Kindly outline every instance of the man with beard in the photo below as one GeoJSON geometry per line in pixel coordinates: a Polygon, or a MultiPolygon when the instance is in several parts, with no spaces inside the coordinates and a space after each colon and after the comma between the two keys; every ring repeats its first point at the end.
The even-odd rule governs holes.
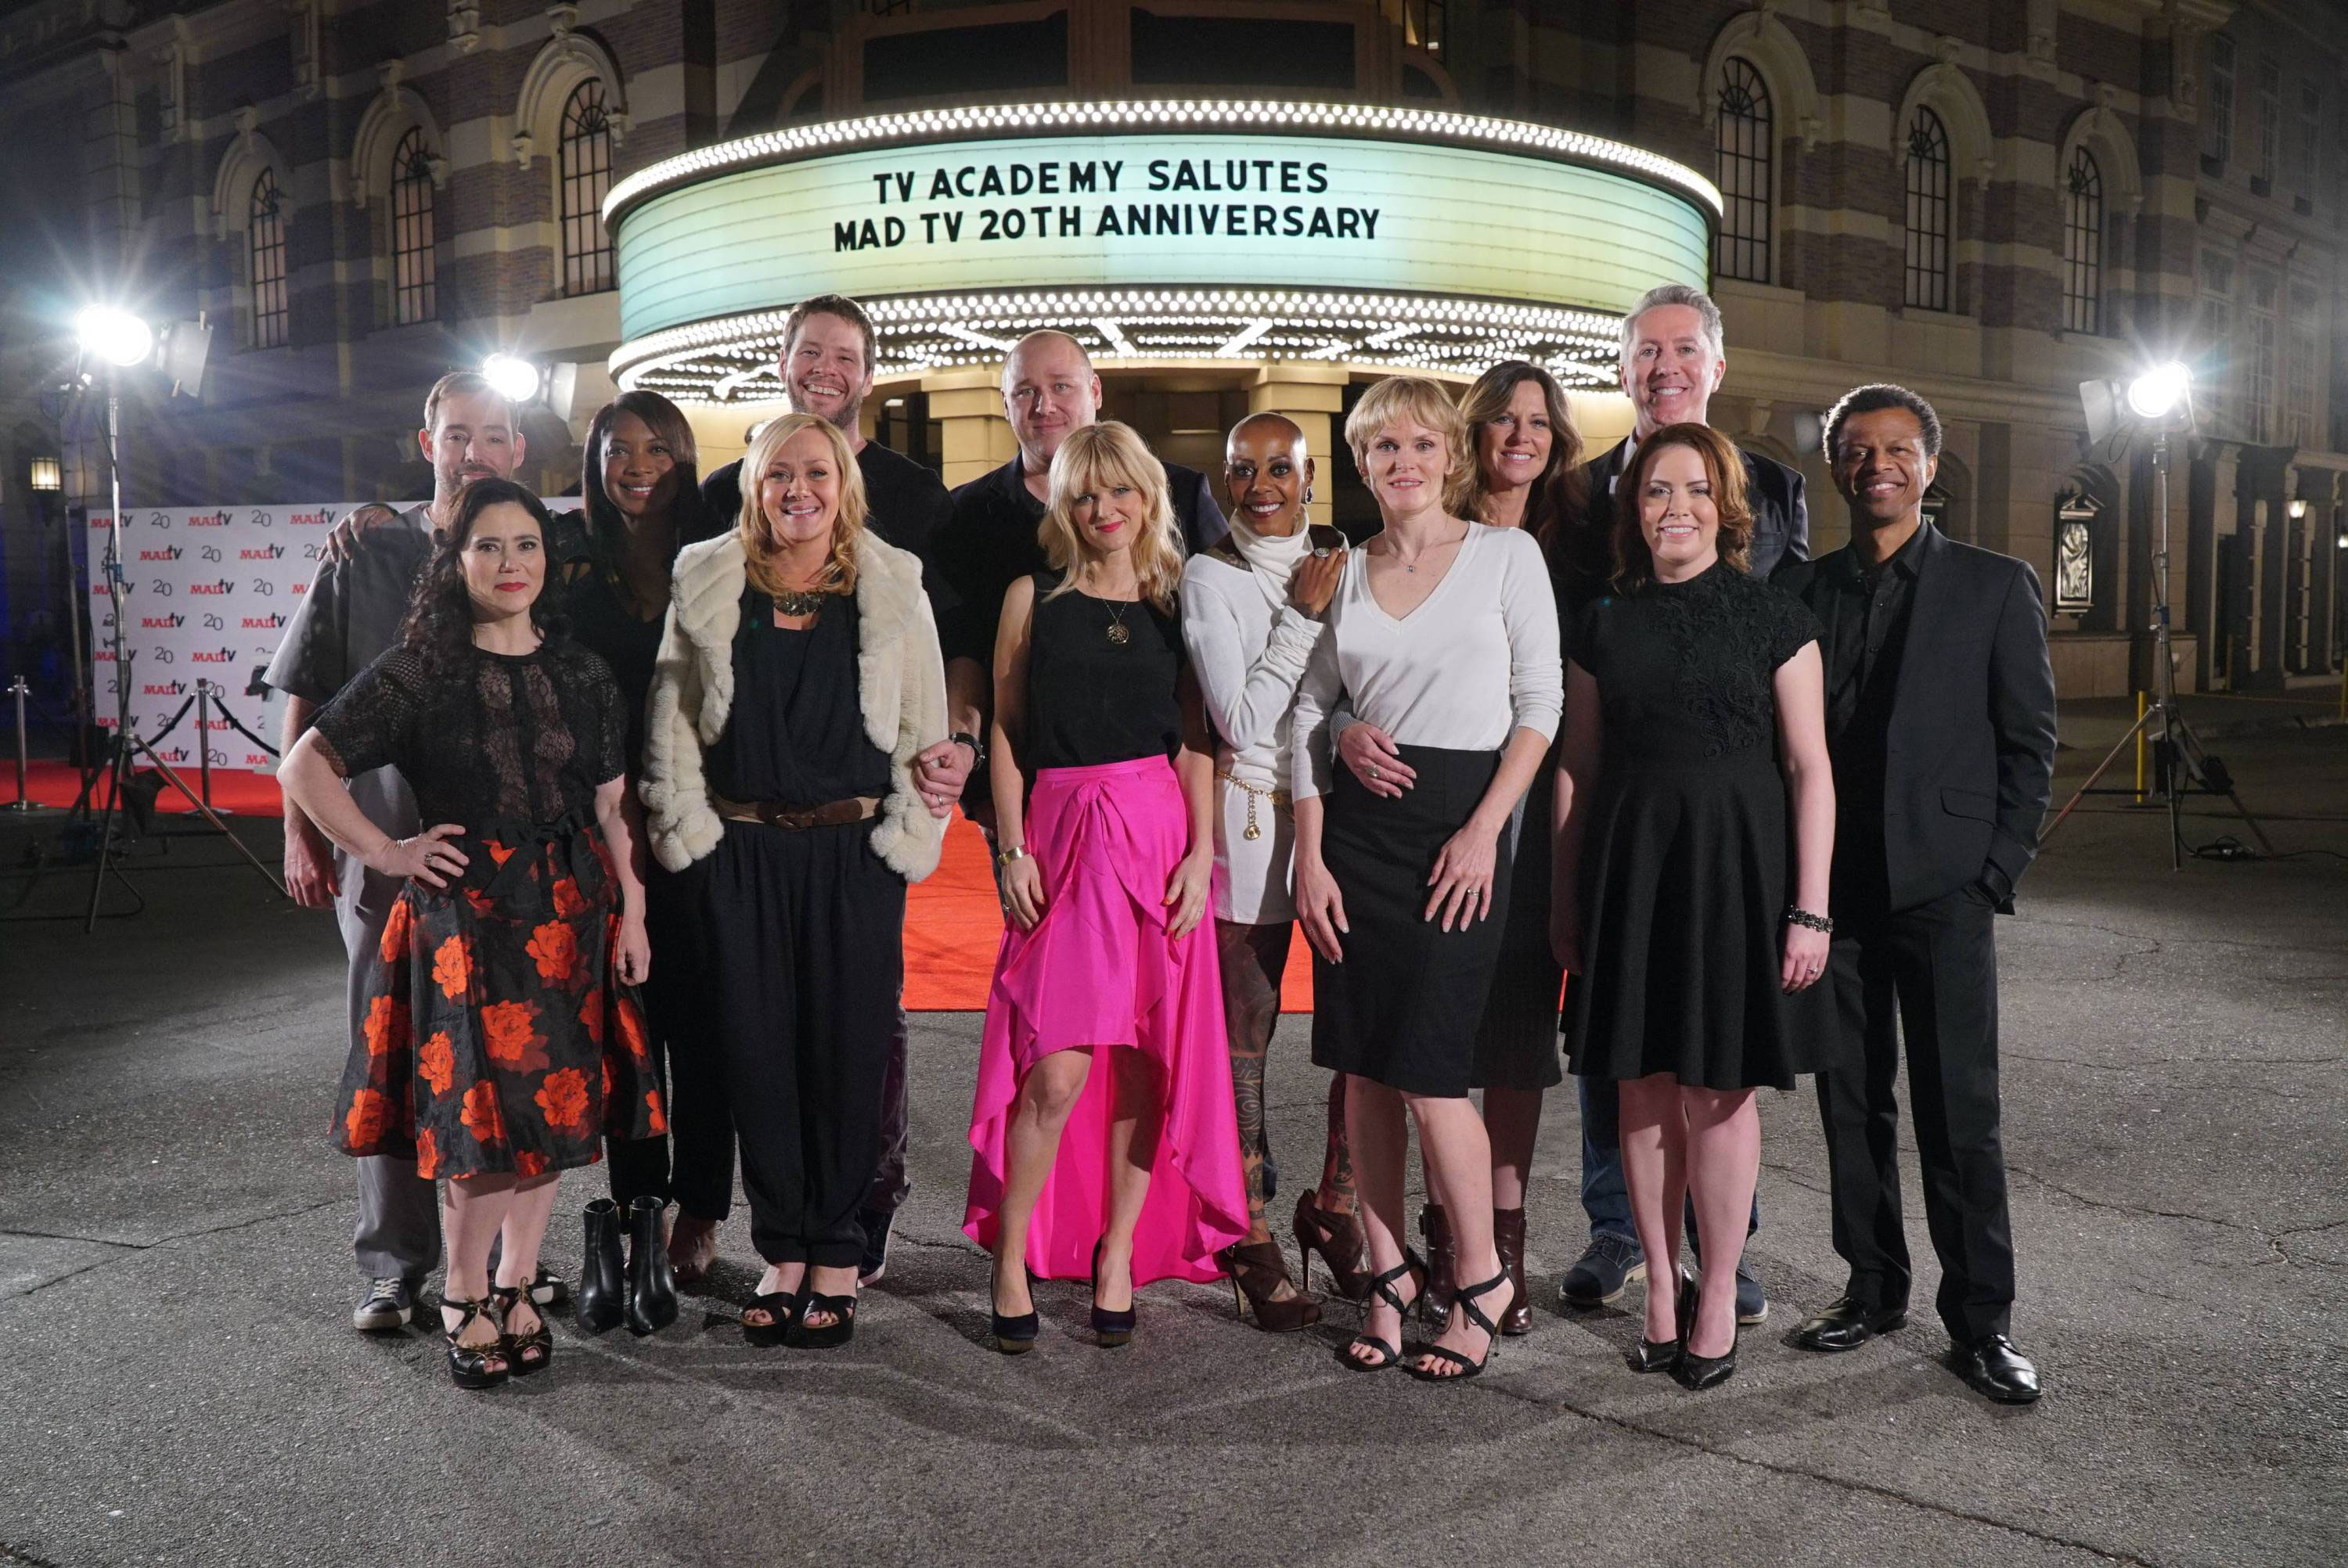
{"type": "MultiPolygon", "coordinates": [[[[286,695],[280,749],[289,755],[320,708],[397,639],[412,585],[431,555],[433,532],[448,521],[464,485],[481,477],[510,478],[524,458],[525,442],[510,403],[477,373],[458,372],[442,377],[427,394],[417,446],[433,472],[433,498],[373,528],[345,522],[295,611],[263,679],[286,695]]],[[[370,1155],[357,1161],[361,1204],[354,1247],[366,1286],[351,1317],[355,1327],[368,1331],[392,1330],[410,1321],[418,1288],[441,1255],[436,1184],[417,1177],[415,1160],[370,1155]]],[[[289,893],[303,908],[334,908],[348,956],[351,1029],[359,1030],[360,982],[402,885],[334,847],[288,795],[284,804],[284,877],[289,893]]],[[[397,770],[386,766],[348,780],[349,792],[371,822],[396,840],[420,831],[414,797],[397,770]]],[[[551,1307],[568,1296],[566,1283],[541,1268],[530,1292],[534,1302],[551,1307]]]]}
{"type": "MultiPolygon", "coordinates": [[[[778,367],[791,409],[827,420],[841,433],[856,457],[868,498],[869,525],[880,538],[928,560],[932,539],[950,513],[949,497],[941,480],[928,467],[862,436],[860,408],[871,391],[878,343],[871,322],[858,302],[844,296],[828,293],[802,301],[788,317],[778,367]]],[[[860,1284],[869,1286],[882,1277],[893,1216],[911,1190],[906,1168],[910,1125],[906,1083],[908,1028],[901,1007],[883,1088],[882,1159],[858,1217],[868,1240],[859,1271],[860,1284]]],[[[917,759],[916,774],[925,802],[933,805],[957,800],[981,755],[983,724],[965,724],[917,759]]],[[[737,525],[742,504],[742,462],[737,460],[716,470],[703,481],[702,493],[712,526],[729,530],[737,525]]],[[[933,610],[944,619],[943,592],[933,569],[924,575],[933,610]]],[[[679,1214],[678,1230],[705,1223],[687,1214],[679,1214]]],[[[700,1238],[680,1237],[679,1249],[686,1250],[700,1238]]]]}

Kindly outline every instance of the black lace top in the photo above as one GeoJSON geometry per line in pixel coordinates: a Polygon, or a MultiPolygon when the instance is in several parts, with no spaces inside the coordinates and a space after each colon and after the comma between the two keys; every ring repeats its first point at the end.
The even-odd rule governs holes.
{"type": "Polygon", "coordinates": [[[474,649],[458,671],[433,680],[414,652],[396,647],[373,661],[317,714],[314,727],[346,777],[389,764],[407,775],[425,824],[456,823],[474,831],[494,820],[543,825],[571,815],[591,819],[594,791],[625,771],[628,714],[618,685],[605,662],[579,645],[555,639],[528,655],[499,655],[474,649]]]}
{"type": "Polygon", "coordinates": [[[1632,595],[1609,594],[1588,604],[1581,612],[1568,654],[1597,681],[1601,691],[1604,754],[1609,761],[1679,766],[1729,758],[1761,748],[1765,761],[1776,741],[1776,713],[1773,680],[1776,668],[1822,634],[1817,620],[1801,601],[1723,562],[1683,584],[1652,583],[1632,595]]]}

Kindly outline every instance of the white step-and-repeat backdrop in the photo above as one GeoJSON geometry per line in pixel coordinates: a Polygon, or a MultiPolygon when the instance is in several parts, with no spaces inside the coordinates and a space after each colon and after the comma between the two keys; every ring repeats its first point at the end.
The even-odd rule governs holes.
{"type": "MultiPolygon", "coordinates": [[[[331,528],[360,502],[330,502],[268,507],[125,509],[122,540],[125,668],[118,671],[112,642],[112,611],[101,572],[110,517],[94,514],[88,522],[94,705],[101,725],[115,726],[118,682],[129,681],[134,733],[151,740],[195,692],[199,678],[221,687],[226,710],[256,735],[276,744],[283,699],[272,689],[247,694],[273,656],[320,564],[324,542],[331,528]]],[[[206,740],[214,769],[273,773],[276,760],[215,712],[206,740]]],[[[173,766],[198,763],[198,712],[191,708],[156,749],[173,766]]],[[[578,506],[574,497],[551,501],[555,507],[578,506]]]]}

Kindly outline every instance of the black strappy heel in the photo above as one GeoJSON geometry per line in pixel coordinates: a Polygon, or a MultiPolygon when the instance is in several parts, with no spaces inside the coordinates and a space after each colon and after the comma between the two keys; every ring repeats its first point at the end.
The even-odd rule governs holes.
{"type": "Polygon", "coordinates": [[[805,1295],[798,1307],[798,1332],[795,1343],[805,1348],[826,1349],[839,1348],[850,1343],[854,1333],[858,1297],[853,1295],[829,1295],[809,1292],[805,1295]],[[807,1325],[806,1317],[811,1311],[830,1313],[835,1320],[830,1325],[817,1327],[807,1325]]]}
{"type": "MultiPolygon", "coordinates": [[[[1372,1296],[1396,1311],[1406,1325],[1411,1307],[1424,1288],[1428,1266],[1416,1253],[1406,1247],[1403,1263],[1369,1279],[1365,1298],[1372,1296]],[[1397,1281],[1408,1277],[1415,1286],[1410,1300],[1405,1300],[1395,1287],[1397,1281]]],[[[1369,1372],[1386,1369],[1400,1365],[1404,1355],[1399,1346],[1365,1333],[1358,1334],[1339,1351],[1341,1360],[1353,1370],[1369,1372]],[[1380,1358],[1367,1361],[1353,1353],[1356,1346],[1375,1351],[1380,1358]]]]}
{"type": "MultiPolygon", "coordinates": [[[[510,1376],[527,1376],[544,1370],[551,1363],[553,1346],[551,1333],[543,1312],[531,1303],[531,1309],[539,1317],[539,1328],[525,1334],[516,1334],[508,1329],[502,1331],[499,1350],[508,1362],[510,1376]]],[[[491,1297],[498,1308],[501,1329],[520,1300],[527,1286],[510,1286],[492,1289],[491,1297]]]]}
{"type": "Polygon", "coordinates": [[[502,1327],[498,1339],[479,1345],[461,1344],[458,1337],[476,1318],[486,1318],[497,1326],[492,1296],[472,1300],[442,1299],[441,1306],[462,1312],[458,1324],[445,1329],[448,1366],[453,1383],[464,1389],[484,1389],[508,1381],[512,1365],[506,1358],[502,1327]]]}
{"type": "Polygon", "coordinates": [[[1443,1372],[1415,1364],[1409,1368],[1414,1378],[1431,1382],[1461,1382],[1478,1376],[1498,1354],[1500,1336],[1497,1323],[1477,1305],[1477,1298],[1509,1282],[1506,1269],[1483,1283],[1458,1290],[1454,1296],[1454,1303],[1473,1325],[1488,1334],[1488,1345],[1482,1359],[1473,1361],[1461,1353],[1438,1345],[1427,1344],[1423,1354],[1441,1358],[1461,1369],[1456,1372],[1443,1372]]]}
{"type": "Polygon", "coordinates": [[[770,1320],[765,1324],[754,1324],[744,1319],[741,1326],[746,1342],[755,1348],[772,1348],[783,1345],[794,1327],[807,1298],[803,1287],[799,1290],[754,1294],[749,1308],[767,1312],[770,1320]]]}

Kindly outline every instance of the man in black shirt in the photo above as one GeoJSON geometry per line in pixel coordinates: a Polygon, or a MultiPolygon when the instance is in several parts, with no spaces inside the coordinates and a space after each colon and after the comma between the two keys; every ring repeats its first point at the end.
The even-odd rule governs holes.
{"type": "MultiPolygon", "coordinates": [[[[878,342],[870,318],[857,302],[841,295],[819,295],[799,302],[788,318],[778,369],[792,410],[827,420],[841,432],[854,454],[865,486],[871,529],[882,540],[929,560],[933,538],[950,513],[949,494],[932,470],[861,435],[860,408],[872,388],[878,342]]],[[[869,1286],[881,1277],[894,1214],[911,1190],[906,1167],[910,1124],[907,1088],[907,1025],[901,1008],[883,1088],[882,1160],[859,1216],[868,1239],[859,1283],[869,1286]]],[[[964,726],[916,758],[915,772],[923,798],[934,806],[958,799],[982,752],[976,727],[964,726]]],[[[742,461],[718,467],[703,481],[702,493],[713,528],[736,528],[743,503],[742,461]]],[[[925,563],[925,584],[934,612],[944,620],[950,597],[925,563]]],[[[678,1230],[707,1223],[681,1212],[678,1230]]]]}
{"type": "MultiPolygon", "coordinates": [[[[941,639],[946,661],[950,730],[983,734],[992,710],[991,676],[995,631],[1004,593],[1012,582],[1047,566],[1036,534],[1045,510],[1051,461],[1070,431],[1098,420],[1102,384],[1081,343],[1065,333],[1043,329],[1020,339],[1006,359],[1002,384],[1005,413],[1020,448],[1006,465],[953,490],[952,515],[932,543],[932,563],[957,603],[941,618],[941,639]]],[[[1203,473],[1170,462],[1165,466],[1175,512],[1189,553],[1206,549],[1230,530],[1203,473]]],[[[965,809],[984,826],[992,826],[983,771],[964,794],[965,809]]]]}
{"type": "Polygon", "coordinates": [[[1835,1065],[1817,1077],[1829,1161],[1834,1245],[1851,1270],[1843,1296],[1800,1326],[1792,1342],[1819,1352],[1850,1349],[1904,1323],[1910,1275],[1898,1183],[1896,1083],[1903,1030],[1929,1231],[1943,1273],[1935,1306],[1954,1344],[1954,1364],[1972,1387],[1999,1402],[2029,1403],[2042,1391],[2037,1371],[2008,1337],[2015,1278],[2000,1125],[1993,915],[2011,911],[2013,887],[2034,855],[2055,750],[2054,698],[2040,583],[2026,563],[1951,541],[1922,517],[1923,497],[1937,466],[1941,428],[1929,403],[1904,388],[1876,384],[1855,389],[1828,415],[1825,445],[1853,527],[1851,546],[1780,573],[1776,581],[1812,607],[1826,630],[1828,742],[1838,797],[1831,971],[1842,1033],[1835,1065]]]}
{"type": "MultiPolygon", "coordinates": [[[[315,715],[353,678],[396,642],[411,587],[431,556],[433,530],[448,523],[459,490],[477,477],[510,477],[524,458],[525,442],[510,404],[478,374],[460,372],[442,377],[427,396],[417,446],[435,475],[433,500],[372,527],[355,511],[296,608],[263,680],[286,695],[280,749],[289,754],[315,715]]],[[[436,1184],[417,1177],[415,1161],[372,1155],[356,1161],[362,1203],[354,1246],[367,1286],[352,1315],[355,1327],[388,1330],[409,1322],[417,1289],[440,1255],[436,1184]]],[[[335,908],[348,957],[352,1031],[359,1030],[360,982],[402,886],[334,847],[288,795],[284,804],[284,876],[289,893],[303,908],[335,908]]],[[[372,822],[396,839],[420,831],[414,797],[397,770],[386,766],[348,780],[349,793],[372,822]]],[[[568,1292],[562,1282],[542,1273],[532,1299],[550,1306],[568,1292]]]]}

